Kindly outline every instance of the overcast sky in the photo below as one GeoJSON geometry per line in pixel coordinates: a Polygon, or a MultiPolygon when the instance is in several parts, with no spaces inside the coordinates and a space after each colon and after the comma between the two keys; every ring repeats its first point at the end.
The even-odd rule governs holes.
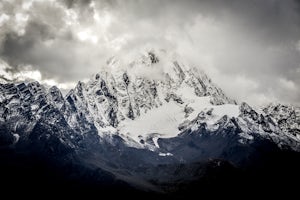
{"type": "Polygon", "coordinates": [[[43,83],[51,85],[56,84],[63,89],[71,88],[79,80],[84,80],[99,71],[109,57],[133,50],[138,51],[146,46],[175,51],[195,65],[200,67],[231,97],[240,101],[246,101],[253,105],[260,105],[275,101],[300,105],[300,2],[295,0],[202,0],[159,0],[113,0],[109,1],[77,0],[0,0],[0,75],[13,78],[21,76],[35,78],[43,83]]]}

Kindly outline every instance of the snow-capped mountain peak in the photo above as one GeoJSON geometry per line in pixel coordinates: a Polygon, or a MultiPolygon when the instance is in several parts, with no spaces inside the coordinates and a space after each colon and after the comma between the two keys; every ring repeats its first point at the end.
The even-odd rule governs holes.
{"type": "Polygon", "coordinates": [[[71,126],[80,126],[80,121],[78,115],[84,115],[88,122],[94,124],[100,135],[111,134],[118,134],[127,141],[134,141],[136,144],[144,146],[144,141],[149,137],[156,135],[160,137],[173,137],[179,134],[179,125],[185,122],[193,120],[203,109],[207,109],[214,108],[215,115],[221,117],[226,114],[225,110],[230,107],[234,110],[238,109],[236,103],[225,95],[222,90],[215,85],[207,76],[204,72],[194,67],[190,67],[180,59],[166,53],[166,51],[160,50],[158,53],[154,51],[150,51],[140,55],[136,60],[129,61],[127,66],[120,67],[121,61],[114,57],[109,60],[106,67],[110,70],[103,70],[95,75],[91,80],[86,83],[79,82],[75,89],[68,94],[65,109],[67,120],[71,126]],[[76,108],[78,112],[69,112],[72,108],[76,108]]]}

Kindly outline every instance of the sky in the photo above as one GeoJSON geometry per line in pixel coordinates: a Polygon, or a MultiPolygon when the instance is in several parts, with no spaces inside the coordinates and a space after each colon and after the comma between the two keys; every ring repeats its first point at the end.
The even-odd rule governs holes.
{"type": "Polygon", "coordinates": [[[294,0],[188,0],[182,1],[174,0],[37,0],[0,0],[0,78],[13,80],[28,79],[35,79],[46,85],[56,85],[64,91],[70,89],[80,80],[86,80],[94,74],[106,67],[105,62],[112,56],[123,56],[132,51],[138,52],[147,47],[164,49],[168,51],[174,51],[194,65],[204,70],[209,76],[228,96],[241,102],[245,101],[253,105],[262,105],[272,102],[277,102],[300,105],[300,1],[294,0]]]}

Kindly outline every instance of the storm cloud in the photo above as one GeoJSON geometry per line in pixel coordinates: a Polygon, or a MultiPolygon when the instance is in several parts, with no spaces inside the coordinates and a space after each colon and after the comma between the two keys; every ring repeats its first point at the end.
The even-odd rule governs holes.
{"type": "Polygon", "coordinates": [[[77,81],[86,79],[104,67],[107,59],[114,55],[124,55],[130,51],[141,51],[144,47],[161,48],[176,52],[192,64],[201,68],[230,96],[240,101],[247,101],[254,105],[259,105],[275,101],[300,105],[300,2],[295,0],[282,1],[278,0],[251,0],[247,1],[229,0],[225,1],[217,0],[189,0],[185,1],[171,0],[160,1],[132,0],[90,1],[78,0],[50,1],[30,0],[7,0],[0,2],[0,60],[11,73],[19,73],[25,70],[38,71],[41,75],[41,80],[52,80],[52,83],[64,84],[70,86],[74,85],[77,81]]]}

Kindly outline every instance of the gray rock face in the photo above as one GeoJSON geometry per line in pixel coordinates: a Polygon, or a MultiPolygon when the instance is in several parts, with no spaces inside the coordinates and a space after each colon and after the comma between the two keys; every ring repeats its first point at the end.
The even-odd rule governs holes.
{"type": "Polygon", "coordinates": [[[59,89],[55,87],[53,87],[48,90],[37,82],[29,82],[31,83],[8,84],[0,84],[0,97],[1,101],[0,106],[0,122],[1,130],[7,135],[11,135],[6,138],[14,138],[10,145],[23,145],[24,143],[33,142],[33,139],[37,140],[55,137],[63,143],[70,147],[74,147],[70,139],[74,135],[72,131],[65,120],[64,116],[60,109],[64,105],[64,100],[59,89]],[[41,125],[45,129],[40,129],[41,125]],[[38,134],[37,130],[41,130],[38,134]],[[45,133],[47,129],[48,133],[45,133]]]}
{"type": "Polygon", "coordinates": [[[300,108],[288,105],[276,104],[270,104],[270,105],[264,108],[263,109],[264,112],[266,116],[270,118],[281,130],[291,137],[293,137],[300,138],[300,108]]]}

